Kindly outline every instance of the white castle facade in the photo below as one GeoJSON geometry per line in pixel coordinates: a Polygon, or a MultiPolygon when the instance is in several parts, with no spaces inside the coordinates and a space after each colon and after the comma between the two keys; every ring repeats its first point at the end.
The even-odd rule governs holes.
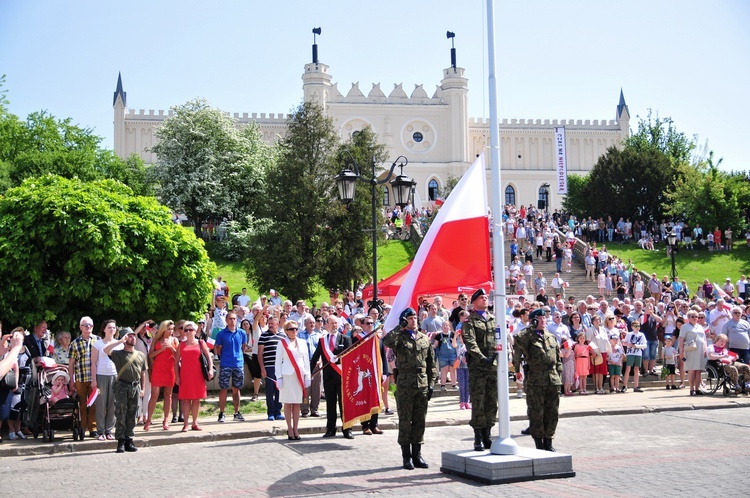
{"type": "MultiPolygon", "coordinates": [[[[401,154],[409,159],[404,173],[416,180],[416,205],[423,204],[435,199],[450,177],[460,177],[468,168],[478,154],[489,147],[490,135],[489,120],[469,118],[467,113],[469,85],[463,68],[452,66],[443,70],[442,79],[431,96],[418,84],[409,96],[399,83],[387,95],[376,83],[365,95],[356,82],[344,94],[333,81],[327,65],[315,61],[304,66],[302,89],[305,101],[316,101],[333,120],[342,140],[347,140],[354,133],[369,125],[385,146],[390,159],[385,167],[401,154]]],[[[538,205],[538,200],[545,200],[549,209],[560,208],[563,198],[555,189],[556,169],[555,127],[566,127],[567,173],[584,173],[590,171],[599,157],[611,146],[621,146],[622,140],[628,137],[630,115],[621,90],[614,120],[575,120],[505,119],[500,122],[500,152],[504,203],[538,205]]],[[[157,162],[156,155],[146,150],[157,141],[155,133],[161,122],[170,115],[172,111],[134,110],[127,107],[126,95],[119,77],[113,101],[114,117],[114,150],[119,157],[126,158],[135,152],[147,163],[157,162]]],[[[287,115],[235,113],[231,115],[239,125],[256,122],[265,141],[272,143],[287,133],[287,115]]],[[[386,185],[386,203],[393,198],[386,185]]],[[[487,154],[488,182],[490,177],[489,150],[487,154]]]]}

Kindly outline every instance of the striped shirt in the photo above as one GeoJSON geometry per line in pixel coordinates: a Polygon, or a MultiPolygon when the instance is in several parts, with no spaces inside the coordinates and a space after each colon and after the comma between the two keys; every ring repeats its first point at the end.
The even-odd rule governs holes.
{"type": "Polygon", "coordinates": [[[69,357],[69,361],[74,365],[74,376],[76,382],[92,382],[91,369],[91,352],[94,345],[100,338],[92,334],[87,341],[81,335],[71,342],[69,357]]]}
{"type": "Polygon", "coordinates": [[[286,337],[280,330],[275,334],[266,331],[261,334],[258,341],[258,347],[263,346],[263,364],[265,368],[275,368],[275,365],[277,346],[281,338],[286,337]]]}

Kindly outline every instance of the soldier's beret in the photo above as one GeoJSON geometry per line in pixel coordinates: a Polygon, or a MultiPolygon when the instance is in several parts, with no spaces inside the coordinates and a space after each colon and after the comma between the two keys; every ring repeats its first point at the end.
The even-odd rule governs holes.
{"type": "Polygon", "coordinates": [[[475,301],[478,298],[486,295],[486,291],[482,288],[480,288],[474,292],[471,297],[471,302],[475,301]]]}
{"type": "Polygon", "coordinates": [[[529,315],[529,320],[545,316],[545,313],[543,309],[539,308],[532,311],[529,315]]]}

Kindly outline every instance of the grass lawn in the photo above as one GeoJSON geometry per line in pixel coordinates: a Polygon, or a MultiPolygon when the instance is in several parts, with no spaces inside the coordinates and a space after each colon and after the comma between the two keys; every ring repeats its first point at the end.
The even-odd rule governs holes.
{"type": "MultiPolygon", "coordinates": [[[[378,279],[387,278],[400,270],[410,262],[416,252],[410,242],[400,241],[388,241],[378,246],[378,279]]],[[[231,294],[240,293],[243,287],[247,287],[248,293],[252,299],[257,299],[260,293],[256,288],[247,281],[243,263],[223,260],[214,256],[213,261],[217,266],[218,272],[217,276],[221,276],[228,284],[231,294]]],[[[317,285],[315,296],[310,300],[317,305],[324,301],[330,301],[329,292],[321,285],[317,285]]],[[[267,293],[269,289],[265,289],[261,292],[267,293]]]]}
{"type": "MultiPolygon", "coordinates": [[[[712,253],[705,249],[697,250],[691,250],[681,247],[675,257],[675,266],[678,277],[687,282],[691,295],[695,292],[707,277],[711,282],[722,285],[729,276],[732,280],[735,284],[742,274],[747,275],[750,270],[750,250],[744,240],[734,243],[732,252],[712,253]]],[[[660,279],[665,275],[671,275],[671,257],[667,255],[664,244],[660,244],[657,251],[646,251],[639,248],[636,243],[624,245],[614,243],[607,246],[608,252],[619,257],[624,261],[631,259],[637,268],[650,274],[655,272],[660,279]]]]}

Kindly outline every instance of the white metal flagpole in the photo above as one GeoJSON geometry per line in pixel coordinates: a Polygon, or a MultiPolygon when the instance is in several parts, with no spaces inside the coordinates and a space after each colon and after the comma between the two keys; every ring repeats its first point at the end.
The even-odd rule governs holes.
{"type": "Polygon", "coordinates": [[[497,108],[497,94],[494,24],[494,0],[487,0],[487,17],[489,86],[491,169],[493,235],[494,309],[496,320],[495,334],[497,358],[498,412],[499,438],[494,441],[491,447],[491,454],[511,455],[518,453],[518,445],[510,436],[508,369],[508,352],[506,318],[506,295],[504,277],[504,236],[502,216],[499,141],[499,124],[497,108]]]}

